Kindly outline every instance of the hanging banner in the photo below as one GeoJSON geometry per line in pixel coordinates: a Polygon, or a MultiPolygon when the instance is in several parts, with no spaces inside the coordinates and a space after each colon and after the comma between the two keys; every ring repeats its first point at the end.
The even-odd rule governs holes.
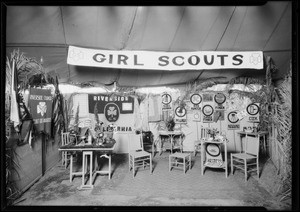
{"type": "Polygon", "coordinates": [[[30,92],[28,100],[28,106],[30,109],[36,130],[39,132],[43,132],[47,134],[51,135],[51,127],[52,107],[52,100],[53,98],[51,94],[51,90],[47,89],[48,90],[44,89],[30,88],[30,92]]]}
{"type": "Polygon", "coordinates": [[[189,70],[212,69],[263,69],[263,55],[262,51],[231,52],[219,51],[206,51],[184,52],[166,52],[144,51],[131,51],[101,50],[84,48],[72,46],[69,45],[67,62],[69,65],[86,66],[111,68],[124,69],[136,69],[171,70],[189,70]]]}
{"type": "Polygon", "coordinates": [[[237,114],[237,111],[232,111],[228,113],[227,118],[228,126],[228,130],[235,130],[240,129],[240,121],[237,114]]]}
{"type": "Polygon", "coordinates": [[[88,94],[88,103],[89,113],[94,113],[94,108],[96,103],[98,103],[97,105],[98,113],[103,114],[107,116],[119,116],[116,114],[132,114],[134,111],[134,98],[129,96],[125,96],[115,95],[111,97],[107,95],[103,94],[88,94]]]}
{"type": "Polygon", "coordinates": [[[187,121],[187,110],[183,107],[177,107],[175,110],[175,123],[186,123],[187,121]]]}
{"type": "Polygon", "coordinates": [[[246,109],[247,113],[249,114],[248,117],[248,122],[259,122],[259,112],[260,110],[259,103],[251,103],[253,104],[249,104],[246,109]]]}

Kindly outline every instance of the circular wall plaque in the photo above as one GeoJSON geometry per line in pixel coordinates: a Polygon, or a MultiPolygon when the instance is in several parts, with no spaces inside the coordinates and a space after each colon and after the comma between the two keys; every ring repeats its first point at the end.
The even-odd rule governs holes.
{"type": "Polygon", "coordinates": [[[214,110],[212,106],[210,105],[205,105],[204,107],[203,105],[202,111],[205,116],[209,116],[213,114],[214,110]]]}
{"type": "Polygon", "coordinates": [[[168,94],[163,94],[162,97],[162,103],[166,105],[167,104],[171,103],[172,99],[170,95],[168,94]]]}
{"type": "Polygon", "coordinates": [[[215,102],[219,104],[223,104],[226,100],[226,96],[222,93],[217,93],[214,97],[215,102]]]}
{"type": "Polygon", "coordinates": [[[201,95],[197,94],[193,94],[190,98],[190,101],[195,105],[197,105],[201,103],[202,102],[202,98],[201,95]]]}
{"type": "Polygon", "coordinates": [[[251,105],[250,103],[247,107],[247,110],[248,114],[253,115],[255,115],[259,113],[259,108],[260,110],[259,106],[253,103],[251,105]]]}
{"type": "Polygon", "coordinates": [[[233,111],[234,112],[230,112],[228,115],[228,121],[231,123],[236,123],[240,120],[239,119],[237,116],[237,112],[233,111]]]}
{"type": "Polygon", "coordinates": [[[180,107],[180,106],[176,108],[175,111],[176,115],[179,117],[184,117],[185,116],[187,111],[186,110],[184,107],[180,107]]]}
{"type": "Polygon", "coordinates": [[[221,152],[219,146],[220,145],[209,143],[211,144],[207,144],[206,147],[206,151],[209,155],[214,157],[219,156],[221,152]]]}

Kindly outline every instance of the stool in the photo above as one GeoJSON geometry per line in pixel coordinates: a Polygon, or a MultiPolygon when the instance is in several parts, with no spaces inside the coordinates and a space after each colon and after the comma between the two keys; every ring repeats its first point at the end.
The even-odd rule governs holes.
{"type": "Polygon", "coordinates": [[[99,157],[101,158],[103,157],[108,159],[108,170],[96,170],[99,168],[98,165],[97,157],[95,157],[95,161],[96,167],[94,174],[94,176],[92,177],[94,177],[98,174],[108,174],[109,179],[111,179],[111,154],[104,154],[99,157]]]}
{"type": "Polygon", "coordinates": [[[189,153],[182,153],[176,152],[176,153],[169,155],[169,170],[170,172],[172,168],[182,168],[177,166],[179,165],[182,166],[184,173],[186,173],[186,167],[190,169],[191,169],[191,154],[189,153]],[[179,162],[178,163],[177,158],[179,158],[183,160],[183,162],[179,162]],[[176,160],[173,160],[174,159],[176,160]]]}
{"type": "Polygon", "coordinates": [[[81,184],[80,189],[91,189],[93,188],[92,181],[93,164],[93,151],[83,151],[82,162],[82,186],[81,184]],[[88,156],[90,157],[89,172],[89,184],[85,184],[85,172],[88,167],[87,160],[88,156]]]}

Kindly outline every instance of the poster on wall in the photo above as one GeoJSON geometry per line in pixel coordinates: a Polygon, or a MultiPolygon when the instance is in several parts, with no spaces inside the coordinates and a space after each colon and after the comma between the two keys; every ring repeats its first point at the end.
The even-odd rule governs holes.
{"type": "Polygon", "coordinates": [[[203,122],[205,123],[209,123],[213,122],[213,116],[212,116],[214,112],[214,110],[212,106],[208,104],[206,105],[204,105],[202,109],[203,117],[203,122]]]}
{"type": "Polygon", "coordinates": [[[228,126],[228,130],[236,130],[240,129],[240,121],[237,114],[237,111],[232,111],[228,113],[227,118],[228,126]]]}
{"type": "Polygon", "coordinates": [[[175,111],[175,123],[186,123],[187,121],[187,111],[184,107],[180,107],[180,106],[176,108],[175,111]]]}
{"type": "Polygon", "coordinates": [[[47,89],[44,89],[30,88],[28,102],[29,109],[33,119],[35,128],[36,128],[37,132],[43,132],[50,135],[51,133],[51,127],[52,107],[52,99],[51,90],[47,89]]]}
{"type": "Polygon", "coordinates": [[[226,120],[225,119],[224,115],[225,111],[225,106],[222,104],[224,104],[226,100],[226,96],[222,93],[218,93],[214,96],[214,100],[216,104],[215,107],[214,118],[213,116],[214,122],[226,120]]]}
{"type": "Polygon", "coordinates": [[[133,114],[134,110],[134,98],[129,96],[124,96],[116,95],[112,97],[109,96],[104,94],[88,94],[88,103],[89,113],[93,114],[96,103],[98,103],[97,105],[98,113],[100,114],[104,114],[107,121],[112,122],[116,122],[119,118],[120,114],[133,114]]]}
{"type": "Polygon", "coordinates": [[[170,103],[172,102],[172,98],[169,94],[165,93],[162,95],[162,110],[169,110],[171,109],[171,105],[170,103]]]}
{"type": "Polygon", "coordinates": [[[259,112],[260,110],[259,103],[251,103],[253,104],[249,104],[246,109],[246,110],[248,114],[248,122],[259,122],[259,112]]]}
{"type": "Polygon", "coordinates": [[[202,102],[202,98],[201,95],[197,94],[192,94],[190,98],[190,100],[193,105],[191,108],[193,110],[201,110],[200,103],[202,102]]]}
{"type": "Polygon", "coordinates": [[[197,122],[201,122],[201,111],[199,110],[193,110],[193,116],[192,117],[193,121],[197,122]]]}
{"type": "Polygon", "coordinates": [[[214,97],[213,99],[214,95],[214,94],[209,93],[206,93],[202,94],[203,99],[202,97],[203,102],[213,102],[214,97]]]}

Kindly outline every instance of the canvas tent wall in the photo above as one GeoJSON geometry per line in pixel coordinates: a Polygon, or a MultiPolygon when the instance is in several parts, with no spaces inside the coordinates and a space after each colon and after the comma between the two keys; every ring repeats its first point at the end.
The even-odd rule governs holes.
{"type": "MultiPolygon", "coordinates": [[[[263,51],[265,56],[271,56],[280,72],[272,74],[275,80],[282,78],[288,69],[292,55],[292,1],[270,1],[263,5],[253,6],[184,6],[178,7],[174,6],[162,7],[157,6],[145,7],[127,6],[129,7],[106,6],[7,6],[6,29],[6,53],[7,57],[15,49],[19,49],[29,57],[33,57],[39,60],[42,56],[44,60],[43,65],[47,73],[57,75],[60,83],[86,83],[90,82],[96,85],[108,84],[115,81],[121,86],[137,87],[146,86],[172,85],[177,84],[182,86],[186,83],[197,80],[204,80],[214,77],[224,77],[227,81],[235,77],[242,76],[265,79],[265,70],[237,70],[233,69],[219,70],[204,70],[169,72],[158,70],[128,70],[74,66],[66,64],[68,48],[71,45],[88,48],[114,50],[135,50],[173,52],[198,51],[263,51]]],[[[19,186],[23,189],[42,174],[37,170],[35,176],[31,176],[19,186]]],[[[41,157],[32,155],[21,162],[38,164],[41,157]]],[[[52,159],[59,155],[56,146],[52,146],[47,150],[51,151],[52,159]]],[[[33,150],[28,149],[24,152],[33,150]]]]}

